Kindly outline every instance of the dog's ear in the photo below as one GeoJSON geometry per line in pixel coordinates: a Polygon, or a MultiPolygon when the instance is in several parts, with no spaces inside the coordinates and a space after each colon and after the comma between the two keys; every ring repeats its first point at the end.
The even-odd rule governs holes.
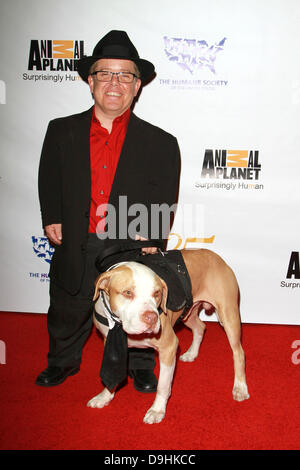
{"type": "Polygon", "coordinates": [[[98,276],[95,282],[95,288],[93,300],[94,302],[99,296],[99,294],[100,290],[104,290],[107,286],[109,282],[112,273],[110,270],[109,272],[105,272],[98,276]]]}
{"type": "Polygon", "coordinates": [[[168,294],[168,289],[167,285],[164,280],[160,278],[160,279],[162,286],[162,298],[160,306],[164,313],[166,314],[167,312],[167,305],[166,307],[168,294]]]}

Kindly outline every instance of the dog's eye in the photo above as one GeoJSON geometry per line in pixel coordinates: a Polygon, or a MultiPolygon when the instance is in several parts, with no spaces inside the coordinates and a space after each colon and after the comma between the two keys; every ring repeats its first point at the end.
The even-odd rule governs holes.
{"type": "Polygon", "coordinates": [[[124,290],[122,293],[123,296],[127,298],[131,298],[129,299],[133,298],[133,292],[130,290],[124,290]]]}
{"type": "Polygon", "coordinates": [[[161,295],[161,291],[160,290],[156,290],[154,293],[154,297],[157,298],[159,298],[161,295]]]}

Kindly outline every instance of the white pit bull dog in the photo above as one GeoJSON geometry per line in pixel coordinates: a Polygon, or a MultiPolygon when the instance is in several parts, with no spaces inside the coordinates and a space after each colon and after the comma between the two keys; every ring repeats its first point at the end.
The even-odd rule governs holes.
{"type": "MultiPolygon", "coordinates": [[[[168,399],[170,395],[175,365],[178,340],[172,328],[184,309],[174,312],[167,309],[166,304],[168,289],[166,283],[147,267],[135,262],[123,262],[104,273],[100,275],[96,281],[95,296],[95,310],[101,315],[106,316],[99,292],[103,291],[106,299],[109,303],[112,311],[122,324],[124,330],[128,336],[128,347],[154,347],[158,352],[159,356],[160,370],[156,396],[153,404],[144,417],[144,423],[158,423],[164,418],[168,399]],[[159,316],[158,307],[164,312],[159,316]]],[[[197,357],[206,326],[199,318],[199,312],[203,309],[215,309],[219,320],[225,331],[233,352],[234,372],[233,398],[239,402],[249,398],[245,374],[245,358],[241,343],[241,327],[238,300],[239,294],[238,286],[235,275],[229,266],[214,252],[204,249],[195,250],[182,250],[183,258],[190,277],[192,286],[193,304],[182,321],[193,331],[193,340],[189,349],[181,356],[179,360],[191,362],[197,357]]],[[[114,391],[105,388],[102,392],[90,400],[87,405],[93,408],[101,408],[107,405],[114,397],[114,391]]],[[[94,318],[95,325],[106,338],[109,328],[99,322],[94,318]]]]}

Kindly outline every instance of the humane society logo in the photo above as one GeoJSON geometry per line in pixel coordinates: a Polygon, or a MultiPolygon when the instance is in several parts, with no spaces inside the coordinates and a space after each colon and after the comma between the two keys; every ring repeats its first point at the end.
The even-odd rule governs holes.
{"type": "Polygon", "coordinates": [[[238,189],[245,190],[249,190],[253,189],[260,190],[264,189],[264,185],[260,183],[262,167],[260,161],[259,150],[246,150],[206,149],[203,157],[201,175],[201,180],[195,183],[195,188],[206,189],[220,189],[233,190],[238,189]]]}
{"type": "Polygon", "coordinates": [[[51,81],[55,83],[60,83],[64,80],[69,81],[74,81],[81,80],[78,74],[73,74],[69,72],[77,72],[77,66],[78,62],[84,55],[84,40],[38,40],[31,40],[29,49],[27,70],[35,73],[30,73],[24,72],[22,77],[25,81],[29,80],[35,82],[39,82],[45,80],[51,81]]]}
{"type": "Polygon", "coordinates": [[[218,41],[213,44],[209,44],[205,39],[191,39],[185,38],[164,36],[164,52],[167,59],[177,70],[179,69],[184,72],[187,78],[182,78],[182,73],[175,78],[160,78],[159,80],[161,85],[167,85],[174,89],[193,89],[198,88],[207,89],[213,89],[217,87],[226,87],[229,80],[217,79],[216,64],[218,55],[223,51],[225,47],[226,37],[218,41]]]}
{"type": "Polygon", "coordinates": [[[40,237],[32,236],[33,250],[37,257],[41,259],[50,264],[54,252],[54,248],[50,245],[47,237],[40,237]]]}
{"type": "MultiPolygon", "coordinates": [[[[54,251],[54,248],[50,245],[47,237],[43,236],[32,236],[32,247],[35,254],[40,260],[45,262],[50,265],[54,251]]],[[[30,278],[38,279],[42,282],[48,281],[49,277],[48,273],[34,272],[30,272],[29,275],[30,278]]]]}

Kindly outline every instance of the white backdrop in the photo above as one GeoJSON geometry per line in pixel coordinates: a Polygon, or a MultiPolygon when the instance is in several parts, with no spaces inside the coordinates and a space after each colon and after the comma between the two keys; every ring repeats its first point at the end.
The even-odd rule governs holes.
{"type": "Polygon", "coordinates": [[[49,281],[47,276],[51,254],[42,232],[37,190],[37,172],[42,144],[49,119],[82,111],[90,107],[92,102],[87,85],[80,80],[76,72],[65,69],[65,60],[73,64],[81,47],[88,56],[100,38],[111,29],[126,30],[142,57],[151,60],[156,66],[157,76],[142,92],[134,111],[137,115],[169,131],[178,138],[182,159],[180,206],[190,211],[189,218],[176,217],[168,247],[198,246],[212,249],[221,254],[236,272],[241,290],[241,313],[243,322],[265,323],[300,324],[299,300],[300,286],[299,252],[300,206],[299,176],[300,172],[299,148],[300,96],[300,34],[299,30],[300,4],[297,0],[188,0],[184,2],[177,0],[135,0],[107,2],[100,0],[73,1],[2,0],[0,21],[1,41],[0,83],[1,141],[1,236],[0,310],[7,311],[42,313],[47,311],[49,281]],[[41,54],[41,62],[46,70],[37,70],[37,49],[34,53],[35,65],[30,67],[29,58],[36,44],[41,54]]]}

